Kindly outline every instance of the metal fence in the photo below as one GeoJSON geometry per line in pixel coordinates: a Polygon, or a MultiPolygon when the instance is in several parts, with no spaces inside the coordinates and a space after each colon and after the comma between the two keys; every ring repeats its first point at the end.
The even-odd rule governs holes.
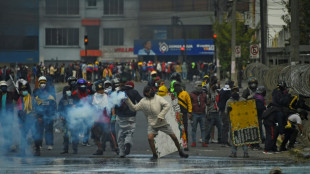
{"type": "Polygon", "coordinates": [[[244,72],[244,76],[247,80],[250,77],[256,77],[260,83],[264,85],[268,90],[272,90],[276,87],[278,82],[282,81],[286,82],[289,88],[291,88],[291,92],[296,93],[294,94],[299,94],[310,97],[310,64],[304,64],[284,66],[279,65],[277,66],[271,67],[267,67],[267,66],[260,63],[252,63],[247,66],[244,72]]]}

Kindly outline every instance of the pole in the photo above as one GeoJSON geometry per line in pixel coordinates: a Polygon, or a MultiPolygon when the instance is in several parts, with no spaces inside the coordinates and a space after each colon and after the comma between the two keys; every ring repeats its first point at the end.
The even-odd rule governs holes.
{"type": "Polygon", "coordinates": [[[293,65],[299,62],[299,41],[300,37],[299,32],[299,9],[298,11],[299,4],[299,0],[292,0],[290,1],[291,5],[291,35],[290,52],[290,63],[293,65]]]}
{"type": "Polygon", "coordinates": [[[232,29],[231,46],[231,80],[235,82],[236,85],[237,83],[236,84],[237,81],[236,64],[235,45],[236,47],[236,6],[237,0],[233,0],[232,13],[232,29]]]}
{"type": "Polygon", "coordinates": [[[186,44],[187,46],[186,38],[186,34],[184,25],[182,21],[180,20],[178,21],[181,23],[182,29],[182,33],[184,41],[184,54],[182,58],[183,58],[182,62],[185,61],[186,61],[187,57],[187,48],[186,44]]]}
{"type": "Polygon", "coordinates": [[[266,12],[267,14],[267,1],[265,0],[260,0],[260,13],[261,33],[261,62],[262,64],[266,64],[266,34],[267,30],[266,28],[267,16],[266,12]]]}
{"type": "MultiPolygon", "coordinates": [[[[220,81],[221,79],[220,69],[221,65],[220,66],[219,52],[216,42],[214,43],[215,45],[215,54],[216,58],[215,56],[216,62],[216,71],[218,80],[220,81]]],[[[216,22],[219,23],[219,11],[218,0],[215,0],[215,12],[216,22]]]]}

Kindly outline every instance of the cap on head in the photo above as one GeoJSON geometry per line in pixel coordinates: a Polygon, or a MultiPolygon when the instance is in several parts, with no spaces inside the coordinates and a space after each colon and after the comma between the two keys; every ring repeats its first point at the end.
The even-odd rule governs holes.
{"type": "Polygon", "coordinates": [[[125,86],[132,88],[134,88],[134,83],[131,81],[127,81],[129,82],[126,82],[125,86]]]}
{"type": "Polygon", "coordinates": [[[38,80],[39,84],[43,83],[47,83],[47,78],[44,76],[40,76],[38,80]]]}
{"type": "Polygon", "coordinates": [[[158,95],[161,96],[166,96],[168,91],[167,87],[163,85],[164,86],[161,86],[158,90],[158,95]]]}
{"type": "Polygon", "coordinates": [[[195,83],[195,87],[202,86],[202,81],[196,81],[195,83]]]}
{"type": "Polygon", "coordinates": [[[6,82],[7,81],[0,81],[0,86],[8,86],[6,82]]]}
{"type": "Polygon", "coordinates": [[[152,71],[151,74],[152,75],[157,75],[157,72],[156,71],[152,71]]]}

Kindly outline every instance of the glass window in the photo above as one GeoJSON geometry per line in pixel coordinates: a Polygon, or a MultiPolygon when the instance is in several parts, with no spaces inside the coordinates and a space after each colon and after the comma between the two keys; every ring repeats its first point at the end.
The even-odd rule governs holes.
{"type": "Polygon", "coordinates": [[[123,45],[124,43],[124,30],[121,28],[111,28],[109,29],[103,29],[104,36],[103,40],[104,38],[104,45],[111,45],[109,46],[116,45],[123,45]]]}
{"type": "Polygon", "coordinates": [[[155,0],[140,0],[140,7],[141,11],[207,11],[212,9],[213,8],[211,2],[213,0],[155,0]]]}
{"type": "Polygon", "coordinates": [[[98,0],[88,0],[88,6],[96,6],[96,1],[98,0]]]}
{"type": "Polygon", "coordinates": [[[140,2],[140,7],[141,11],[173,11],[172,0],[155,0],[157,1],[151,0],[143,0],[141,1],[140,2]]]}
{"type": "Polygon", "coordinates": [[[104,15],[122,15],[124,11],[124,0],[104,0],[104,15]]]}
{"type": "Polygon", "coordinates": [[[79,13],[79,0],[46,0],[46,14],[49,15],[78,15],[79,13]]]}
{"type": "Polygon", "coordinates": [[[45,32],[46,31],[45,35],[46,35],[45,39],[46,45],[63,45],[61,46],[73,45],[78,46],[79,44],[79,29],[77,28],[46,28],[45,32]]]}

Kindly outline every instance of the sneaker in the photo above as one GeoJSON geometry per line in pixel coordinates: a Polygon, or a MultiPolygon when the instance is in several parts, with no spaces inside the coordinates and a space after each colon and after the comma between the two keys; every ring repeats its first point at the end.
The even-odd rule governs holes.
{"type": "Polygon", "coordinates": [[[248,153],[244,153],[243,159],[244,158],[249,158],[249,157],[248,153]]]}
{"type": "Polygon", "coordinates": [[[211,139],[211,143],[218,143],[218,141],[214,139],[211,139]]]}
{"type": "Polygon", "coordinates": [[[234,158],[238,157],[237,156],[236,153],[231,153],[229,156],[229,157],[234,158]]]}
{"type": "Polygon", "coordinates": [[[196,147],[196,142],[193,142],[191,145],[191,147],[196,147]]]}
{"type": "Polygon", "coordinates": [[[103,155],[103,151],[102,150],[98,150],[92,155],[103,155]]]}
{"type": "Polygon", "coordinates": [[[208,144],[204,142],[202,143],[202,147],[208,147],[208,144]]]}
{"type": "Polygon", "coordinates": [[[179,154],[181,158],[188,158],[189,155],[184,153],[183,151],[180,151],[179,154]]]}
{"type": "Polygon", "coordinates": [[[227,143],[223,144],[222,143],[221,147],[231,147],[231,145],[227,143]]]}
{"type": "Polygon", "coordinates": [[[268,151],[263,151],[264,154],[274,154],[272,152],[268,151]]]}
{"type": "Polygon", "coordinates": [[[89,146],[87,147],[91,146],[87,141],[86,143],[84,142],[83,141],[82,146],[89,146]]]}
{"type": "Polygon", "coordinates": [[[127,143],[125,145],[125,155],[129,155],[130,153],[131,144],[127,143]]]}
{"type": "Polygon", "coordinates": [[[158,155],[157,154],[153,154],[153,156],[149,159],[152,161],[157,161],[158,157],[158,155]]]}
{"type": "Polygon", "coordinates": [[[53,148],[54,147],[50,145],[46,148],[49,150],[52,150],[53,148]]]}
{"type": "Polygon", "coordinates": [[[60,153],[61,154],[68,154],[68,151],[66,150],[60,153]]]}
{"type": "Polygon", "coordinates": [[[260,147],[253,147],[252,150],[254,151],[258,151],[263,149],[260,147]]]}
{"type": "Polygon", "coordinates": [[[283,147],[282,148],[281,146],[280,151],[287,151],[287,148],[283,147]]]}

